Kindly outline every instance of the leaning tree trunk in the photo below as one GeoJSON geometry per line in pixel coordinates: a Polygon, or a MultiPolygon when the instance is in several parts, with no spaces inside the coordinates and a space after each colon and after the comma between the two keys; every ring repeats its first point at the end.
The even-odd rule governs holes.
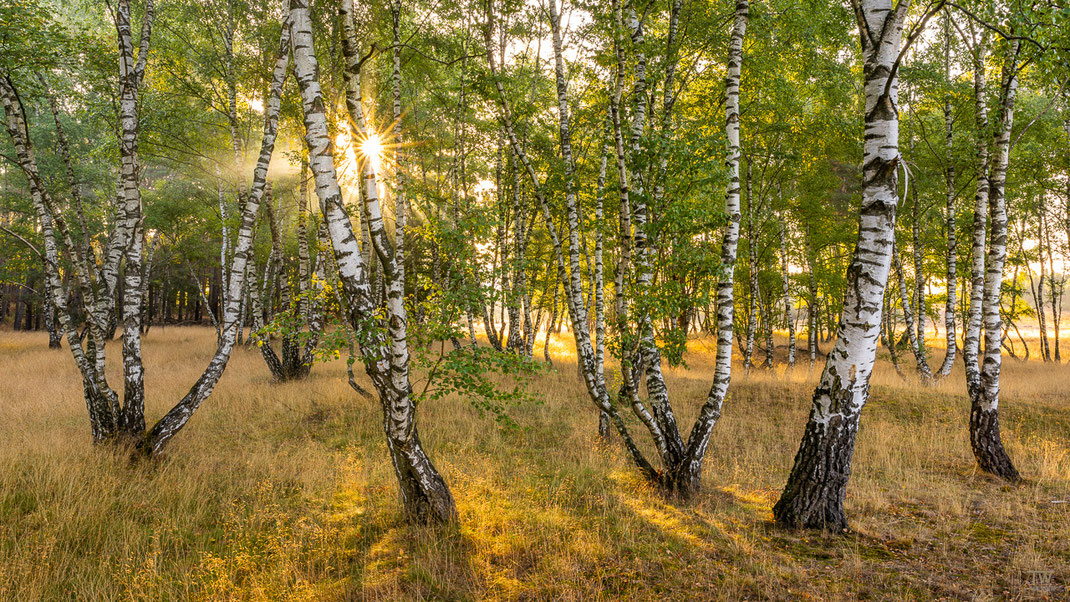
{"type": "MultiPolygon", "coordinates": [[[[267,185],[267,174],[277,135],[282,90],[289,64],[290,29],[288,19],[284,18],[279,47],[265,104],[264,127],[260,153],[254,171],[251,189],[242,206],[231,262],[227,271],[229,278],[221,321],[221,336],[215,353],[201,376],[180,401],[157,422],[147,435],[142,445],[145,452],[155,456],[161,454],[168,443],[188,422],[192,415],[212,392],[224,372],[235,344],[242,317],[242,291],[246,286],[245,277],[253,271],[249,269],[253,255],[253,228],[267,185]]],[[[254,283],[249,290],[257,288],[254,283]]]]}
{"type": "Polygon", "coordinates": [[[868,398],[869,386],[881,325],[882,305],[893,253],[895,214],[897,203],[897,172],[899,165],[896,71],[903,25],[910,2],[901,0],[893,11],[891,0],[863,0],[855,5],[863,56],[865,101],[865,134],[863,172],[863,194],[856,251],[847,272],[847,286],[836,341],[814,394],[811,412],[788,482],[773,510],[776,521],[786,526],[844,530],[848,525],[843,506],[861,410],[868,398]]]}

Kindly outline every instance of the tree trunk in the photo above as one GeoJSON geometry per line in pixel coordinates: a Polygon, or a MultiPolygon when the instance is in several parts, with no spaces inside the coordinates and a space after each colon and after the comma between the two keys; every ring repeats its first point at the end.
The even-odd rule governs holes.
{"type": "Polygon", "coordinates": [[[747,224],[749,287],[745,347],[743,357],[744,368],[749,370],[753,364],[753,359],[757,322],[759,285],[758,280],[757,251],[757,240],[755,232],[754,213],[754,205],[752,193],[752,159],[748,156],[746,162],[746,188],[747,224]]]}
{"type": "Polygon", "coordinates": [[[967,391],[971,400],[978,400],[980,393],[980,374],[979,357],[985,283],[985,257],[987,234],[988,200],[989,194],[988,162],[989,158],[987,134],[989,126],[987,102],[985,98],[986,87],[985,62],[987,34],[983,33],[980,41],[976,42],[973,49],[975,124],[977,134],[975,166],[977,170],[972,229],[970,302],[964,336],[963,357],[965,368],[967,391]]]}
{"type": "MultiPolygon", "coordinates": [[[[788,332],[788,368],[794,368],[796,355],[795,303],[792,295],[790,273],[789,274],[787,245],[788,229],[786,216],[781,213],[781,269],[783,280],[784,309],[788,332]]],[[[778,182],[778,191],[782,199],[781,187],[778,182]]]]}
{"type": "MultiPolygon", "coordinates": [[[[953,116],[950,91],[944,98],[943,110],[945,122],[945,137],[946,143],[945,162],[946,202],[945,216],[946,248],[945,262],[946,266],[946,275],[945,279],[947,295],[944,315],[946,350],[943,362],[937,373],[939,377],[946,377],[952,369],[957,353],[956,313],[957,255],[955,197],[955,174],[953,136],[953,116]]],[[[945,80],[951,81],[950,61],[951,51],[950,11],[945,11],[944,33],[945,41],[945,80]]]]}
{"type": "Polygon", "coordinates": [[[1009,161],[1010,139],[1017,88],[1017,59],[1020,47],[1018,39],[1010,42],[1010,56],[1002,77],[1000,121],[995,137],[989,176],[991,187],[988,199],[991,233],[984,286],[984,323],[985,353],[981,369],[979,394],[971,400],[970,430],[972,447],[981,469],[1009,481],[1018,481],[1021,477],[1004,449],[999,428],[998,407],[1000,387],[1002,322],[999,310],[1003,270],[1006,258],[1007,222],[1005,195],[1006,174],[1009,161]]]}
{"type": "MultiPolygon", "coordinates": [[[[396,248],[387,240],[377,193],[377,176],[370,160],[363,160],[364,211],[374,252],[378,258],[386,288],[386,332],[368,328],[365,322],[375,311],[375,294],[369,282],[368,274],[337,180],[322,93],[318,79],[319,65],[314,53],[312,29],[307,0],[292,0],[290,6],[294,43],[295,72],[301,93],[309,160],[340,276],[351,311],[350,325],[360,333],[365,369],[378,391],[383,410],[384,430],[408,517],[417,522],[450,521],[456,518],[456,507],[448,487],[423,450],[415,425],[415,406],[410,382],[404,299],[404,267],[397,261],[396,248]]],[[[346,84],[346,103],[352,134],[364,134],[363,110],[360,104],[359,59],[353,22],[351,0],[344,0],[341,7],[346,84]]],[[[405,240],[403,229],[398,240],[405,240]]]]}
{"type": "Polygon", "coordinates": [[[906,335],[909,341],[915,360],[916,369],[919,375],[927,382],[931,379],[932,375],[924,354],[924,350],[917,335],[915,328],[914,317],[910,303],[909,291],[905,274],[898,256],[897,250],[893,247],[893,266],[897,274],[900,293],[900,299],[906,325],[906,335]]]}
{"type": "Polygon", "coordinates": [[[808,350],[810,367],[813,368],[816,362],[818,343],[817,338],[818,318],[817,314],[818,310],[817,287],[815,273],[816,262],[813,253],[809,231],[807,231],[806,241],[806,254],[808,265],[808,285],[809,297],[807,301],[808,306],[807,317],[808,321],[807,326],[808,332],[807,346],[808,350]]]}
{"type": "Polygon", "coordinates": [[[903,25],[910,2],[903,0],[893,8],[890,0],[863,0],[855,5],[863,56],[865,101],[865,136],[863,170],[863,193],[857,246],[848,272],[846,292],[836,340],[814,394],[811,412],[788,482],[773,511],[776,521],[785,526],[846,530],[847,520],[843,506],[861,410],[867,400],[881,323],[881,311],[893,252],[899,154],[896,73],[903,25]]]}
{"type": "MultiPolygon", "coordinates": [[[[1054,345],[1053,358],[1056,363],[1061,363],[1060,340],[1061,305],[1063,293],[1063,280],[1057,278],[1054,261],[1053,242],[1051,238],[1051,233],[1046,215],[1047,209],[1043,204],[1041,208],[1042,226],[1042,235],[1046,243],[1041,252],[1046,251],[1050,275],[1048,280],[1050,309],[1052,313],[1052,326],[1054,345]]],[[[1043,254],[1041,259],[1043,263],[1043,254]]]]}
{"type": "Polygon", "coordinates": [[[265,105],[263,136],[260,153],[254,171],[252,188],[241,209],[239,229],[236,234],[232,260],[227,270],[229,281],[223,297],[225,304],[221,319],[221,336],[214,354],[202,374],[181,400],[168,411],[150,430],[141,445],[142,452],[155,456],[160,455],[173,437],[187,424],[191,416],[211,394],[225,370],[234,346],[241,319],[241,298],[253,253],[253,227],[265,192],[268,167],[273,153],[277,132],[282,90],[289,63],[290,28],[288,21],[284,18],[279,48],[265,105]]]}
{"type": "Polygon", "coordinates": [[[775,346],[773,332],[772,313],[772,300],[768,299],[761,303],[762,311],[762,324],[765,337],[765,360],[762,368],[770,369],[773,367],[775,346]]]}
{"type": "MultiPolygon", "coordinates": [[[[924,366],[922,370],[931,379],[931,369],[928,364],[928,356],[925,338],[925,322],[927,318],[927,305],[925,291],[925,281],[923,261],[923,253],[920,228],[923,217],[920,210],[917,189],[915,185],[911,190],[912,204],[912,217],[911,222],[913,266],[914,272],[914,289],[913,296],[915,300],[916,315],[917,319],[916,326],[917,354],[918,362],[924,366]]],[[[913,156],[913,148],[910,152],[913,156]]]]}
{"type": "Polygon", "coordinates": [[[722,276],[717,286],[717,345],[715,369],[713,382],[687,441],[683,460],[669,475],[671,489],[685,497],[698,490],[701,484],[702,469],[710,436],[721,415],[723,405],[730,385],[734,319],[734,274],[737,258],[739,230],[741,220],[739,163],[740,159],[740,134],[739,99],[743,44],[749,17],[749,0],[737,0],[735,10],[727,63],[725,107],[726,114],[725,129],[728,146],[727,162],[729,181],[726,193],[725,208],[729,220],[723,235],[721,251],[722,276]]]}

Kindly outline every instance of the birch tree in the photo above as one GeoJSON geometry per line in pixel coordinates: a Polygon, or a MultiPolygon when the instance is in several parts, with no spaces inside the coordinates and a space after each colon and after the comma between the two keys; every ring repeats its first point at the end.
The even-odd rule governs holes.
{"type": "Polygon", "coordinates": [[[1015,101],[1018,87],[1017,77],[1020,42],[1012,39],[1001,77],[999,110],[988,174],[990,188],[988,198],[989,221],[991,229],[984,282],[983,313],[985,350],[980,371],[980,387],[971,398],[970,437],[974,453],[982,470],[1011,481],[1018,481],[1020,477],[1004,448],[1000,431],[998,412],[1003,326],[1000,311],[1000,301],[1004,267],[1007,255],[1007,213],[1005,196],[1006,176],[1009,160],[1015,101]]]}
{"type": "Polygon", "coordinates": [[[147,63],[154,10],[152,0],[146,2],[138,50],[135,57],[130,24],[130,1],[122,0],[116,5],[115,20],[119,41],[121,167],[118,217],[110,234],[100,270],[91,269],[80,245],[74,245],[64,212],[49,193],[39,173],[18,93],[8,78],[0,87],[9,133],[16,147],[20,165],[29,180],[44,233],[47,260],[53,269],[48,287],[74,360],[82,375],[94,442],[118,441],[131,442],[140,453],[158,456],[211,393],[227,365],[237,331],[239,300],[252,240],[252,229],[275,141],[282,86],[288,64],[289,31],[284,26],[265,115],[264,139],[254,178],[253,192],[243,208],[231,269],[221,337],[213,357],[198,380],[175,406],[146,431],[144,419],[144,372],[141,359],[140,334],[144,239],[138,161],[138,92],[142,84],[147,63]],[[123,403],[109,383],[104,370],[107,321],[120,271],[124,274],[122,291],[124,376],[123,403]],[[68,299],[72,296],[58,275],[62,255],[69,258],[73,278],[90,323],[85,344],[76,331],[68,299]]]}
{"type": "Polygon", "coordinates": [[[998,419],[999,381],[1001,362],[1002,328],[1000,303],[1003,269],[1006,258],[1007,218],[1004,194],[1006,171],[1009,160],[1010,136],[1017,85],[1017,60],[1021,45],[1014,41],[1005,64],[999,90],[999,120],[991,147],[988,139],[989,125],[985,61],[991,36],[987,28],[971,20],[958,32],[968,46],[973,65],[977,169],[972,241],[971,294],[963,351],[967,390],[971,403],[969,427],[971,446],[981,469],[1009,480],[1018,480],[1019,476],[1003,446],[998,419]],[[983,364],[979,362],[982,323],[985,342],[983,364]],[[991,237],[985,247],[989,220],[991,224],[991,237]]]}
{"type": "MultiPolygon", "coordinates": [[[[409,355],[407,339],[407,316],[404,301],[404,265],[398,261],[397,248],[404,240],[403,220],[392,244],[387,236],[377,192],[377,173],[369,160],[363,162],[364,211],[374,252],[381,267],[385,288],[385,319],[376,318],[377,308],[367,268],[339,187],[319,74],[319,64],[314,50],[312,29],[307,0],[291,0],[289,11],[293,29],[294,70],[301,93],[305,135],[311,169],[348,309],[347,322],[357,332],[362,362],[380,398],[387,445],[400,488],[405,509],[410,519],[419,522],[451,521],[456,517],[456,509],[451,492],[423,449],[415,422],[415,408],[409,376],[409,355]]],[[[347,90],[346,101],[350,128],[364,128],[359,98],[359,60],[353,28],[351,0],[344,0],[341,9],[347,90]]]]}
{"type": "MultiPolygon", "coordinates": [[[[957,243],[955,202],[956,198],[956,173],[953,141],[954,127],[951,93],[950,89],[944,94],[943,105],[943,112],[945,127],[945,165],[944,169],[946,190],[945,217],[946,247],[945,261],[946,269],[945,283],[947,294],[944,313],[946,352],[943,362],[936,375],[942,378],[949,374],[956,358],[958,345],[956,329],[957,281],[957,243]]],[[[945,9],[943,26],[944,48],[944,76],[949,89],[951,84],[951,65],[952,45],[951,14],[949,9],[945,9]]]]}
{"type": "MultiPolygon", "coordinates": [[[[606,386],[601,354],[592,346],[580,270],[579,209],[575,193],[571,110],[562,43],[560,10],[555,0],[549,6],[555,62],[559,149],[564,171],[564,201],[567,248],[554,225],[546,189],[516,134],[512,107],[501,80],[493,46],[494,9],[488,8],[486,33],[489,65],[497,95],[502,125],[514,154],[523,165],[549,231],[560,281],[564,284],[565,306],[571,319],[582,378],[592,401],[615,429],[636,466],[649,479],[665,489],[685,497],[697,490],[710,434],[719,417],[730,381],[733,313],[733,278],[740,219],[739,182],[739,79],[749,7],[747,0],[737,1],[731,32],[726,80],[726,131],[729,142],[728,163],[731,179],[725,206],[730,219],[722,244],[722,258],[726,274],[718,288],[718,359],[715,380],[688,438],[684,440],[677,427],[660,366],[661,359],[653,339],[651,319],[642,305],[637,305],[634,316],[624,291],[627,281],[633,277],[635,290],[642,292],[652,284],[650,258],[656,242],[649,239],[645,224],[650,218],[643,193],[645,183],[636,162],[647,110],[646,57],[641,47],[645,25],[633,6],[613,5],[615,71],[610,100],[610,120],[616,154],[619,201],[619,256],[614,285],[618,333],[624,333],[632,323],[636,325],[634,353],[625,346],[621,359],[621,402],[628,404],[650,436],[663,468],[659,470],[644,456],[606,386]],[[636,47],[635,85],[630,138],[626,145],[621,102],[625,69],[624,35],[625,30],[636,47]],[[641,363],[646,370],[646,383],[650,396],[650,407],[639,397],[636,368],[641,363]]],[[[672,20],[680,14],[674,9],[672,20]]]]}
{"type": "MultiPolygon", "coordinates": [[[[911,2],[900,0],[893,7],[892,0],[853,0],[852,4],[857,21],[863,63],[865,136],[862,176],[863,185],[857,244],[847,275],[848,284],[836,339],[814,394],[809,419],[786,486],[773,510],[776,521],[786,526],[844,530],[848,522],[843,507],[861,411],[869,396],[869,381],[874,365],[881,323],[882,305],[893,253],[895,214],[898,202],[899,139],[897,73],[905,48],[901,49],[902,35],[911,2]]],[[[907,48],[932,12],[924,15],[908,39],[907,48]]]]}

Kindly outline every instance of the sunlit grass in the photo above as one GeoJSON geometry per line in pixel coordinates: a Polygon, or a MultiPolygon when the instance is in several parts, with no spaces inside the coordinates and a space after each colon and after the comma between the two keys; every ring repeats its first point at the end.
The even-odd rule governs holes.
{"type": "MultiPolygon", "coordinates": [[[[576,376],[571,332],[551,337],[555,369],[537,375],[530,388],[542,402],[510,410],[520,429],[502,429],[454,396],[420,407],[420,433],[455,494],[461,519],[454,527],[433,529],[405,525],[381,433],[379,410],[346,387],[343,364],[316,365],[309,381],[274,386],[257,352],[239,348],[219,386],[159,464],[139,466],[91,445],[78,377],[67,351],[48,351],[43,334],[0,333],[0,362],[6,373],[0,388],[0,599],[256,599],[260,600],[535,599],[943,598],[1065,597],[1070,570],[1070,504],[1053,502],[1070,499],[1070,402],[1065,388],[1070,368],[1006,360],[1003,401],[1004,437],[1028,483],[1011,488],[976,472],[964,426],[968,413],[959,361],[951,378],[932,387],[898,377],[884,361],[875,372],[872,400],[864,413],[846,505],[855,533],[846,537],[786,532],[770,525],[771,511],[795,453],[822,361],[811,371],[802,348],[795,370],[736,369],[731,392],[708,449],[704,492],[687,504],[667,500],[637,476],[616,444],[597,440],[596,414],[576,376]]],[[[214,350],[214,330],[198,328],[154,328],[145,341],[149,415],[157,418],[194,380],[214,350]]],[[[693,340],[685,368],[665,370],[679,419],[687,429],[710,388],[713,340],[693,340]]]]}

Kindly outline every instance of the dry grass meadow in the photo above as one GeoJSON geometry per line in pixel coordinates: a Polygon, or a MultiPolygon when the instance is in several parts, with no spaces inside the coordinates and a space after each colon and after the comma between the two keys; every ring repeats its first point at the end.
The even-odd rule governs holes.
{"type": "MultiPolygon", "coordinates": [[[[687,505],[668,503],[636,477],[617,446],[598,443],[595,416],[561,342],[555,370],[539,375],[531,387],[542,401],[511,411],[520,428],[502,429],[460,399],[448,398],[420,408],[421,435],[458,499],[460,524],[436,529],[405,525],[380,430],[379,409],[347,389],[342,362],[316,366],[309,381],[274,386],[256,350],[239,349],[220,385],[159,463],[131,464],[123,457],[92,446],[77,374],[68,352],[45,349],[45,335],[1,332],[0,342],[0,600],[160,600],[457,600],[970,599],[1069,599],[1070,587],[1070,367],[1006,361],[1002,410],[1005,440],[1027,482],[1017,487],[998,483],[976,472],[964,424],[968,414],[960,364],[950,379],[932,388],[900,380],[885,361],[874,378],[872,399],[864,412],[847,504],[854,532],[844,536],[786,531],[771,525],[771,508],[785,479],[804,424],[815,377],[804,364],[793,372],[738,371],[710,447],[703,494],[687,505]]],[[[155,328],[145,341],[149,415],[156,418],[195,380],[215,345],[209,328],[155,328]]],[[[691,370],[669,370],[670,387],[683,423],[689,425],[709,386],[711,342],[697,341],[688,359],[691,370]]]]}

